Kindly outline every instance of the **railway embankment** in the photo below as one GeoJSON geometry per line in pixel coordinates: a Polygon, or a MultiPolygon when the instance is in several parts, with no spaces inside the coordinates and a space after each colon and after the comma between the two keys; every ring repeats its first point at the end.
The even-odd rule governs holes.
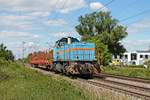
{"type": "Polygon", "coordinates": [[[0,100],[89,100],[89,97],[82,92],[83,91],[70,83],[70,82],[60,78],[55,78],[50,75],[45,75],[41,72],[27,68],[20,64],[18,64],[14,62],[10,62],[6,61],[7,62],[1,62],[0,65],[0,100]]]}
{"type": "Polygon", "coordinates": [[[71,85],[78,86],[82,91],[83,89],[84,94],[89,95],[90,99],[93,100],[148,100],[149,98],[149,91],[146,90],[148,90],[145,86],[145,88],[138,86],[140,87],[133,85],[135,84],[127,84],[115,81],[111,81],[107,79],[100,79],[98,80],[94,78],[95,79],[89,79],[87,80],[79,78],[75,79],[72,79],[68,77],[60,75],[61,74],[56,74],[52,72],[45,71],[37,68],[30,68],[38,71],[39,71],[44,74],[53,76],[54,77],[57,79],[61,78],[71,82],[73,84],[71,85]]]}
{"type": "Polygon", "coordinates": [[[140,78],[149,79],[150,81],[150,67],[146,68],[145,68],[141,66],[108,66],[106,67],[102,67],[102,72],[105,73],[116,75],[126,76],[129,77],[134,77],[137,78],[135,77],[140,78]]]}

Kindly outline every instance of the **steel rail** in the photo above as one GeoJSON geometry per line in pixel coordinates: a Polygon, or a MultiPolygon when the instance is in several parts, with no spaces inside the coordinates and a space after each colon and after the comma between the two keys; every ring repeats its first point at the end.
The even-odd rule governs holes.
{"type": "Polygon", "coordinates": [[[124,86],[129,87],[140,90],[141,91],[145,91],[150,93],[150,88],[143,87],[130,84],[118,82],[109,80],[98,80],[101,81],[111,83],[118,85],[120,85],[124,86]]]}
{"type": "MultiPolygon", "coordinates": [[[[147,100],[150,100],[150,95],[142,94],[138,92],[134,91],[132,91],[125,89],[114,86],[109,84],[109,85],[104,83],[96,82],[88,80],[80,79],[78,80],[83,81],[96,86],[101,87],[108,89],[113,90],[127,94],[133,96],[147,100]]],[[[106,83],[107,83],[107,82],[106,81],[106,83]]]]}
{"type": "Polygon", "coordinates": [[[119,75],[109,74],[105,73],[101,73],[99,74],[95,74],[94,77],[99,78],[105,78],[109,77],[114,78],[125,80],[137,82],[145,83],[149,83],[150,85],[150,80],[149,79],[139,78],[135,77],[131,77],[119,75]]]}

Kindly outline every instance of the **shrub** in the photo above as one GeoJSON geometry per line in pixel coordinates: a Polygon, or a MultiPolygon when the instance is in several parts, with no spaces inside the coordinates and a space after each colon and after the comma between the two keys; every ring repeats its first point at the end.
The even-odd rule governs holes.
{"type": "Polygon", "coordinates": [[[148,66],[149,68],[150,66],[150,60],[149,60],[144,63],[144,64],[148,66]]]}
{"type": "Polygon", "coordinates": [[[2,59],[14,61],[14,56],[11,50],[8,50],[6,46],[3,45],[5,44],[0,44],[0,58],[2,59]]]}

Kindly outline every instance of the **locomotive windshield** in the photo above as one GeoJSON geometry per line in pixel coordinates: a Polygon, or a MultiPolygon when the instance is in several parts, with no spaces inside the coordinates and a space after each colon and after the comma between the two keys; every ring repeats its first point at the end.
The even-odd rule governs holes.
{"type": "Polygon", "coordinates": [[[75,38],[71,37],[69,37],[67,38],[63,38],[57,41],[56,40],[55,47],[59,47],[63,46],[68,43],[68,39],[69,38],[71,39],[71,43],[79,42],[79,40],[75,38]]]}
{"type": "Polygon", "coordinates": [[[71,40],[72,43],[77,42],[79,42],[79,40],[75,38],[72,37],[71,40]]]}

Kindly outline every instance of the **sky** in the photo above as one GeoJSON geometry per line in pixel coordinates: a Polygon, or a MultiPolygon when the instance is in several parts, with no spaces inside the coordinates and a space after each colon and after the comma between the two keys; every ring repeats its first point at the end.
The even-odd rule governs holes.
{"type": "Polygon", "coordinates": [[[120,42],[122,43],[129,52],[137,50],[145,50],[149,49],[150,43],[150,0],[12,0],[0,0],[0,43],[4,43],[8,48],[8,49],[12,50],[16,57],[17,58],[21,58],[23,55],[23,47],[25,54],[35,51],[42,50],[46,50],[53,47],[56,40],[66,36],[72,36],[80,39],[80,37],[76,31],[75,31],[74,27],[79,24],[78,20],[79,16],[84,15],[90,13],[94,11],[110,11],[113,18],[120,20],[119,24],[123,25],[127,28],[128,36],[120,42]]]}

